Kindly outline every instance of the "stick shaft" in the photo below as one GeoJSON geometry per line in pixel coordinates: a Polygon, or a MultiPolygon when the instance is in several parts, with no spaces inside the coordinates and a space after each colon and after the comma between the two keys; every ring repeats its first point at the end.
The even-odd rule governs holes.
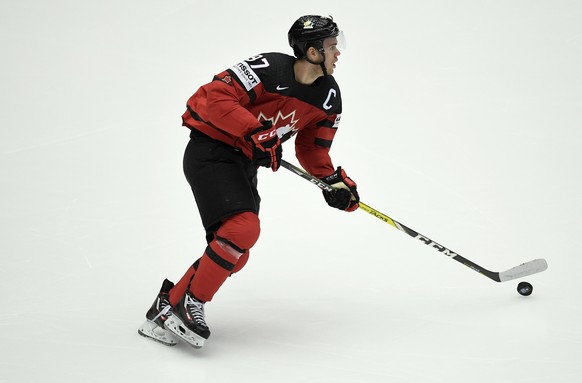
{"type": "MultiPolygon", "coordinates": [[[[440,244],[397,221],[385,214],[360,201],[359,208],[380,220],[418,240],[426,245],[435,249],[448,257],[497,282],[501,282],[522,277],[543,271],[548,268],[545,259],[537,259],[520,265],[503,272],[498,272],[490,271],[440,244]]],[[[323,190],[333,191],[334,188],[303,170],[282,159],[281,165],[285,168],[307,180],[323,190]]]]}

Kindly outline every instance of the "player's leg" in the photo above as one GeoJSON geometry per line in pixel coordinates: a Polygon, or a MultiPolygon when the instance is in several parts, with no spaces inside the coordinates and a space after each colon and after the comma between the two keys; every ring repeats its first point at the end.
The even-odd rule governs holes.
{"type": "Polygon", "coordinates": [[[195,198],[202,221],[207,233],[208,244],[201,258],[191,266],[170,293],[170,299],[174,307],[174,316],[171,321],[166,321],[166,327],[195,347],[201,347],[210,334],[204,315],[204,303],[211,300],[230,274],[241,269],[248,259],[248,251],[257,240],[260,230],[258,215],[260,200],[257,190],[256,169],[240,151],[219,142],[203,137],[194,137],[187,147],[184,158],[184,171],[195,198]]]}

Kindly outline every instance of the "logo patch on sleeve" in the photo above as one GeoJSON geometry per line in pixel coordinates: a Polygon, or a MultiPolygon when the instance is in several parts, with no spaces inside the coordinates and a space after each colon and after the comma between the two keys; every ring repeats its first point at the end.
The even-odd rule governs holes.
{"type": "Polygon", "coordinates": [[[341,118],[341,114],[337,114],[336,118],[333,125],[334,126],[332,127],[337,129],[339,125],[341,118]]]}
{"type": "Polygon", "coordinates": [[[259,78],[254,71],[250,68],[249,64],[245,62],[241,62],[231,67],[231,69],[239,79],[247,91],[249,91],[260,83],[260,79],[259,78]]]}

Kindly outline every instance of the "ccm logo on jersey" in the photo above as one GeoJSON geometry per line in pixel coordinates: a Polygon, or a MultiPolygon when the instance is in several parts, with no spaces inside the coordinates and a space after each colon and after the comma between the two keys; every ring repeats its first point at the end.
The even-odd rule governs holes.
{"type": "Polygon", "coordinates": [[[242,62],[231,67],[231,69],[236,75],[244,86],[247,91],[249,91],[260,83],[260,79],[252,69],[246,63],[242,62]]]}

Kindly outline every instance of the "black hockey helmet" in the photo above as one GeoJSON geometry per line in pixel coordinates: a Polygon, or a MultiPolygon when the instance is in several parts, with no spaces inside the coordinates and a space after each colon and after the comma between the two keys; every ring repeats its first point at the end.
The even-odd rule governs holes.
{"type": "Polygon", "coordinates": [[[331,16],[327,17],[314,15],[307,15],[301,17],[294,22],[288,33],[288,38],[289,44],[293,49],[294,53],[297,58],[301,58],[305,57],[307,49],[312,46],[319,50],[323,50],[323,40],[327,38],[338,36],[341,32],[331,16]]]}

